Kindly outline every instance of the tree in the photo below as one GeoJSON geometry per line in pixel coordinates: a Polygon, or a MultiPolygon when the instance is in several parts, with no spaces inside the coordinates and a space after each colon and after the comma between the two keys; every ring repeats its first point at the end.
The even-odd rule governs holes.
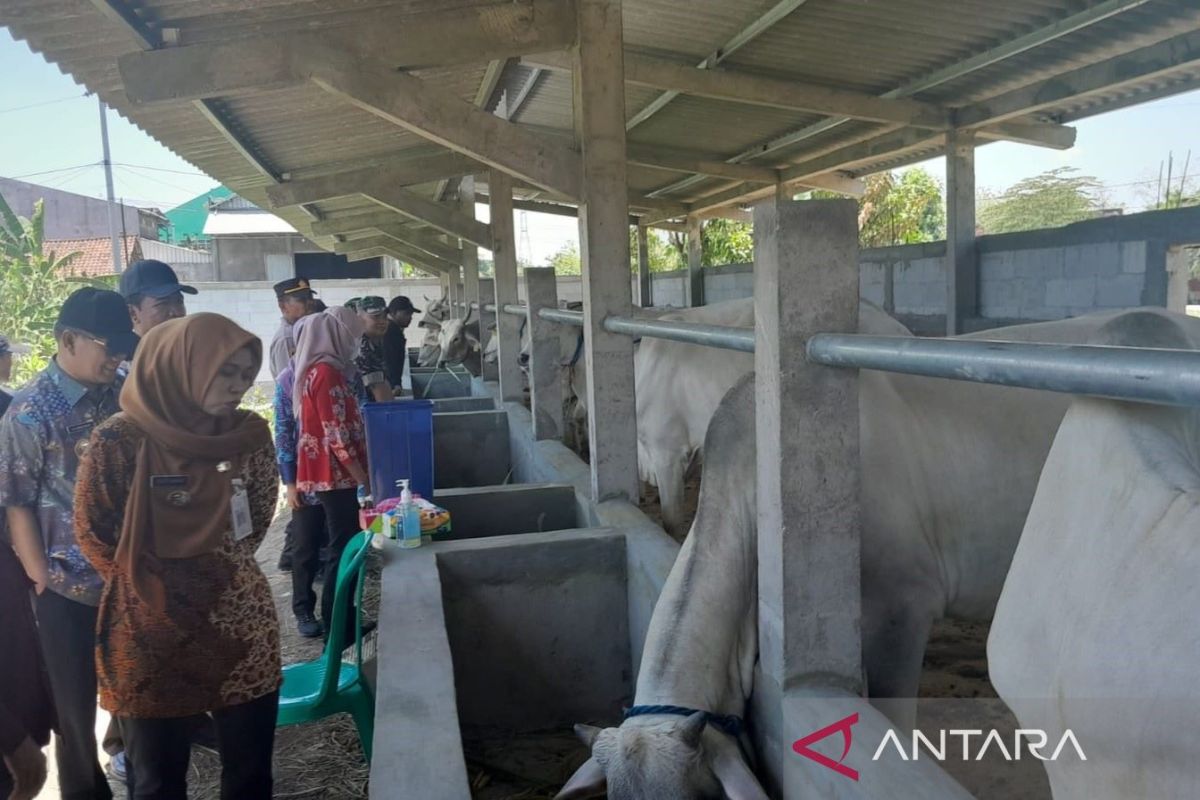
{"type": "Polygon", "coordinates": [[[567,241],[557,251],[547,259],[546,266],[553,268],[556,275],[581,275],[581,257],[577,243],[573,241],[567,241]]]}
{"type": "MultiPolygon", "coordinates": [[[[651,272],[668,272],[683,268],[686,260],[678,249],[659,231],[650,228],[647,232],[647,242],[649,267],[651,272]]],[[[630,236],[631,269],[636,273],[638,260],[637,229],[631,226],[630,236]]]]}
{"type": "Polygon", "coordinates": [[[701,241],[702,245],[702,266],[708,266],[748,263],[754,261],[752,224],[719,218],[705,221],[702,225],[701,241]]]}
{"type": "MultiPolygon", "coordinates": [[[[936,241],[945,237],[945,208],[941,187],[937,180],[924,169],[914,168],[906,171],[898,176],[891,172],[877,173],[864,178],[865,190],[859,201],[859,214],[860,246],[867,248],[936,241]]],[[[806,196],[810,199],[836,199],[842,195],[826,191],[812,191],[806,196]]]]}
{"type": "Polygon", "coordinates": [[[1079,174],[1076,168],[1061,167],[1021,180],[996,197],[986,197],[981,200],[978,215],[979,224],[985,233],[991,234],[1059,227],[1095,217],[1103,204],[1100,181],[1091,176],[1079,174]]]}
{"type": "Polygon", "coordinates": [[[0,323],[0,332],[15,341],[30,345],[31,353],[19,360],[14,369],[14,383],[23,383],[45,367],[56,348],[53,336],[53,327],[62,304],[75,287],[64,277],[67,267],[78,254],[74,252],[60,256],[54,252],[44,253],[44,208],[42,200],[38,200],[29,219],[17,216],[0,195],[0,323]]]}

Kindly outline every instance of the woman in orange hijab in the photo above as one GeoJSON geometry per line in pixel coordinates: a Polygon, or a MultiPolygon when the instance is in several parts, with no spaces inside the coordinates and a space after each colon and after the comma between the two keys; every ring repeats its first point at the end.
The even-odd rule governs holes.
{"type": "Polygon", "coordinates": [[[272,790],[271,762],[281,671],[278,623],[270,588],[254,557],[274,514],[279,484],[270,431],[264,419],[238,407],[263,363],[261,340],[218,314],[197,314],[158,325],[144,337],[119,400],[123,411],[96,428],[76,478],[75,527],[82,550],[105,580],[98,621],[97,668],[101,705],[119,720],[129,762],[128,779],[133,800],[185,800],[192,716],[210,711],[215,719],[222,762],[222,800],[269,800],[272,790]]]}

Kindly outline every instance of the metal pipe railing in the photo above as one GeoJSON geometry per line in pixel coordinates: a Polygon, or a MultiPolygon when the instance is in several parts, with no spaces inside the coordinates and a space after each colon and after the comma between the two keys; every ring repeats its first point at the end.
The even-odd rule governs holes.
{"type": "MultiPolygon", "coordinates": [[[[868,369],[1165,405],[1200,406],[1200,351],[1104,346],[878,336],[855,334],[815,334],[807,344],[808,359],[822,365],[868,369]]],[[[609,332],[632,336],[647,336],[750,353],[756,349],[753,329],[611,316],[603,325],[609,332]]],[[[582,312],[545,308],[538,312],[543,319],[579,327],[583,325],[582,312]]],[[[524,306],[505,306],[506,313],[526,314],[524,306]]]]}
{"type": "Polygon", "coordinates": [[[755,348],[755,337],[753,329],[747,328],[622,317],[609,317],[604,320],[604,327],[608,332],[633,336],[647,336],[698,345],[753,353],[755,348]]]}
{"type": "Polygon", "coordinates": [[[1085,345],[1072,345],[949,339],[928,339],[850,334],[816,334],[807,343],[808,359],[822,365],[877,370],[1148,403],[1181,406],[1200,406],[1200,351],[1085,345]]]}

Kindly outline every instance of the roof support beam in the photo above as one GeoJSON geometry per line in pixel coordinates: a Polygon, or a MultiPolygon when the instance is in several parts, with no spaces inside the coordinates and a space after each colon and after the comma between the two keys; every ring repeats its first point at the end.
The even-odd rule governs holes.
{"type": "MultiPolygon", "coordinates": [[[[897,99],[914,95],[1042,45],[1128,10],[1145,4],[1148,0],[1107,0],[983,52],[880,95],[884,99],[897,99]]],[[[850,121],[851,117],[841,116],[816,123],[751,147],[730,159],[734,162],[741,162],[758,158],[794,145],[840,126],[850,121]]],[[[1064,137],[1074,134],[1056,133],[1047,142],[1026,127],[1016,140],[1028,144],[1060,148],[1064,137]]],[[[690,178],[658,189],[654,194],[667,194],[686,187],[699,179],[690,178]]],[[[990,138],[991,131],[979,131],[981,138],[990,138]]],[[[996,131],[998,138],[1003,138],[1003,131],[996,131]]]]}
{"type": "MultiPolygon", "coordinates": [[[[698,69],[710,69],[716,66],[800,6],[808,0],[781,0],[771,8],[736,33],[697,65],[698,69]]],[[[629,130],[646,121],[672,101],[680,92],[666,91],[653,100],[627,121],[625,129],[629,130]]]]}
{"type": "Polygon", "coordinates": [[[653,168],[712,176],[761,183],[773,183],[779,180],[778,170],[767,167],[726,163],[718,156],[702,153],[696,153],[655,146],[628,144],[627,149],[627,159],[629,163],[653,168]]]}
{"type": "Polygon", "coordinates": [[[413,248],[452,264],[460,264],[462,257],[462,251],[437,240],[435,236],[415,228],[408,228],[398,224],[376,226],[375,230],[388,237],[413,248]]]}
{"type": "Polygon", "coordinates": [[[450,152],[432,156],[400,160],[338,174],[285,182],[266,190],[271,203],[275,207],[315,202],[365,192],[365,187],[386,186],[409,186],[449,177],[457,177],[471,173],[479,168],[478,162],[461,154],[450,152]]]}
{"type": "Polygon", "coordinates": [[[428,253],[418,248],[384,235],[380,235],[335,243],[335,253],[344,254],[366,249],[383,248],[391,251],[394,255],[402,260],[436,269],[440,271],[453,271],[458,269],[458,264],[428,253]]]}
{"type": "MultiPolygon", "coordinates": [[[[222,109],[218,101],[197,99],[192,103],[199,113],[206,118],[226,141],[257,171],[273,183],[277,183],[281,180],[280,174],[237,129],[229,114],[222,109]]],[[[163,45],[163,37],[160,31],[138,16],[130,5],[120,0],[91,0],[93,5],[106,17],[122,25],[138,46],[149,52],[163,52],[155,49],[163,45]]],[[[313,220],[321,220],[321,214],[314,208],[301,204],[301,211],[313,220]]],[[[134,52],[134,57],[143,54],[134,52]]]]}
{"type": "Polygon", "coordinates": [[[1129,53],[1045,79],[960,109],[956,116],[956,125],[965,128],[976,128],[1031,113],[1060,104],[1064,101],[1117,88],[1125,84],[1168,73],[1200,61],[1200,32],[1193,31],[1129,53]]]}
{"type": "Polygon", "coordinates": [[[574,4],[565,0],[525,0],[521,2],[481,5],[397,16],[392,15],[392,24],[376,23],[315,33],[291,33],[224,42],[198,44],[125,55],[118,62],[126,93],[134,103],[203,99],[297,84],[307,79],[309,56],[326,47],[351,59],[375,59],[390,69],[415,69],[514,57],[529,52],[560,49],[571,45],[575,38],[574,4]]]}
{"type": "Polygon", "coordinates": [[[360,213],[342,217],[335,217],[311,224],[311,232],[315,237],[342,235],[356,231],[377,229],[381,226],[392,225],[405,225],[411,219],[392,211],[380,209],[380,210],[360,213]]]}
{"type": "Polygon", "coordinates": [[[698,69],[670,60],[632,53],[625,53],[626,83],[669,89],[673,92],[755,105],[821,114],[837,114],[870,121],[893,122],[936,129],[945,129],[949,122],[948,112],[930,103],[901,99],[883,99],[864,93],[789,80],[765,77],[742,72],[711,69],[698,69]]]}
{"type": "Polygon", "coordinates": [[[581,168],[579,154],[558,140],[502,120],[462,100],[430,87],[423,81],[410,75],[395,73],[377,63],[368,65],[345,59],[335,52],[324,50],[315,61],[313,80],[324,89],[354,105],[439,144],[468,156],[540,188],[574,198],[579,196],[581,168]]]}
{"type": "Polygon", "coordinates": [[[427,198],[408,190],[396,187],[382,188],[372,188],[365,193],[372,200],[403,215],[422,221],[435,228],[453,236],[464,239],[486,249],[492,249],[492,236],[490,226],[460,213],[448,205],[427,198]]]}

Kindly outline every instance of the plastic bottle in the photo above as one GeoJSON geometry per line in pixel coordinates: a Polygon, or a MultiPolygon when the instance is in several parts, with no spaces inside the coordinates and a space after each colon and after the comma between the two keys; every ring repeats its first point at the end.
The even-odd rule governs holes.
{"type": "Polygon", "coordinates": [[[420,515],[419,510],[413,499],[408,480],[401,480],[401,502],[398,509],[401,520],[401,535],[400,546],[407,549],[419,547],[422,542],[421,538],[420,515]]]}

